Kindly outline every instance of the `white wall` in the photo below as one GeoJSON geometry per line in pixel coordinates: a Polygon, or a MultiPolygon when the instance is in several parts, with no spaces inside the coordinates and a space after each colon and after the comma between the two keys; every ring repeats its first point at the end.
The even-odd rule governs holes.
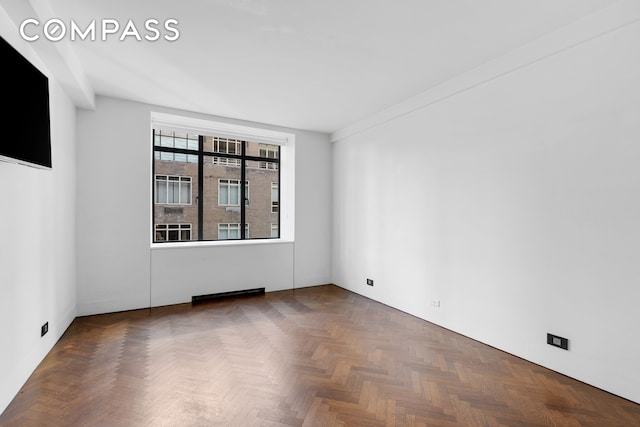
{"type": "Polygon", "coordinates": [[[190,301],[192,295],[205,294],[264,286],[269,290],[328,283],[330,279],[331,146],[327,135],[248,123],[111,98],[98,97],[95,111],[80,111],[78,117],[79,160],[78,175],[78,313],[85,314],[115,311],[190,301]],[[150,249],[151,214],[151,161],[150,128],[151,111],[260,127],[296,134],[296,206],[295,243],[241,244],[236,246],[150,249]],[[261,273],[257,269],[268,265],[277,266],[261,273]],[[236,271],[233,280],[228,276],[227,271],[236,271]],[[174,277],[176,271],[182,272],[180,281],[174,277]],[[168,258],[174,261],[169,269],[168,258]]]}
{"type": "Polygon", "coordinates": [[[634,401],[640,402],[640,341],[638,337],[640,290],[640,119],[640,48],[640,24],[634,23],[503,74],[334,143],[333,282],[344,287],[634,401]],[[545,344],[547,331],[570,339],[569,352],[545,344]],[[365,278],[375,279],[374,288],[365,285],[365,278]],[[441,300],[440,309],[430,305],[432,300],[441,300]]]}
{"type": "MultiPolygon", "coordinates": [[[[75,318],[76,290],[75,257],[75,207],[76,203],[75,184],[76,171],[75,156],[75,107],[49,74],[52,153],[52,170],[44,170],[13,164],[0,162],[0,181],[3,185],[0,207],[0,322],[1,327],[0,374],[0,413],[4,410],[33,371],[75,318]],[[40,328],[45,322],[49,322],[49,331],[44,337],[40,337],[40,328]]],[[[43,67],[38,59],[25,50],[23,54],[39,67],[43,67]]],[[[26,139],[15,143],[29,143],[26,139]]],[[[25,47],[16,45],[19,50],[25,47]]],[[[40,69],[47,74],[46,68],[40,69]]]]}
{"type": "Polygon", "coordinates": [[[218,246],[171,248],[165,247],[152,249],[152,273],[151,306],[158,306],[186,302],[190,302],[192,296],[265,287],[266,292],[293,288],[293,244],[289,242],[279,243],[237,244],[218,246]]]}

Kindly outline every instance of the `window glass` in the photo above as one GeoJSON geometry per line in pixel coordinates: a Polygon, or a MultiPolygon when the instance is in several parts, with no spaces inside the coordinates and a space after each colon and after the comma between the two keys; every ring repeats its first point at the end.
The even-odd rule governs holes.
{"type": "Polygon", "coordinates": [[[219,240],[273,238],[279,238],[280,204],[280,146],[223,137],[202,136],[155,129],[153,138],[154,144],[154,212],[155,242],[163,242],[193,240],[219,240]]]}

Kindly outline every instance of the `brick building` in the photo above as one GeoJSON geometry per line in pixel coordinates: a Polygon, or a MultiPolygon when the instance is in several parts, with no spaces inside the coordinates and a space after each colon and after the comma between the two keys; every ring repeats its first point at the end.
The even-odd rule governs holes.
{"type": "Polygon", "coordinates": [[[270,238],[279,237],[279,147],[274,145],[222,137],[202,136],[163,130],[154,130],[154,242],[202,240],[209,241],[217,240],[270,238]],[[243,168],[245,187],[241,187],[243,168]],[[245,224],[243,237],[241,228],[245,224]],[[240,203],[244,197],[244,206],[240,203]]]}

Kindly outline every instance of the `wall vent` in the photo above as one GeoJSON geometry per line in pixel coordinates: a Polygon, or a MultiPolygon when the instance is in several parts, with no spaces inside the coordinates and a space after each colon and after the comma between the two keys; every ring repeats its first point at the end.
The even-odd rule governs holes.
{"type": "Polygon", "coordinates": [[[261,295],[265,293],[265,289],[263,286],[262,288],[258,288],[226,292],[211,294],[192,296],[192,304],[194,304],[212,301],[235,297],[248,296],[261,295]]]}
{"type": "Polygon", "coordinates": [[[547,334],[547,344],[566,350],[568,350],[568,339],[566,338],[561,337],[548,333],[547,334]]]}

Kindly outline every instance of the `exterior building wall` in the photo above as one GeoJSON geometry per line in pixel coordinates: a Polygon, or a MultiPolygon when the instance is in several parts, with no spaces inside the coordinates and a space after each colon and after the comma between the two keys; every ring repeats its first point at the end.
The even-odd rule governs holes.
{"type": "MultiPolygon", "coordinates": [[[[198,240],[198,203],[204,203],[203,212],[203,240],[219,240],[218,224],[241,224],[241,210],[239,205],[225,205],[219,203],[219,181],[224,179],[241,181],[241,168],[235,160],[222,157],[205,156],[203,167],[203,198],[198,193],[198,164],[171,160],[161,160],[156,157],[154,161],[154,176],[191,176],[191,204],[157,203],[157,197],[154,201],[154,226],[162,224],[191,224],[191,240],[198,240]]],[[[249,238],[272,238],[272,225],[278,225],[280,215],[272,210],[272,183],[279,183],[279,171],[274,163],[263,161],[248,160],[245,171],[248,184],[248,199],[245,210],[245,215],[249,238]]],[[[256,157],[260,156],[260,143],[247,143],[247,155],[256,157]]],[[[204,137],[204,151],[214,151],[214,146],[211,137],[204,137]]],[[[162,241],[161,235],[156,232],[156,241],[162,241]]],[[[154,177],[154,192],[157,185],[154,177]]]]}

